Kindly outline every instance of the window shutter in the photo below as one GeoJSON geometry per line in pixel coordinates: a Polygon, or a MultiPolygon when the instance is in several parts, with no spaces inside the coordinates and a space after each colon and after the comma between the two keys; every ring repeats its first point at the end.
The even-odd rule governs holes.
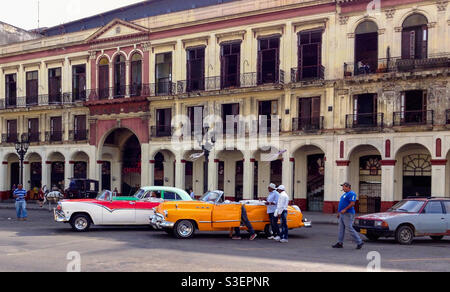
{"type": "Polygon", "coordinates": [[[427,58],[428,52],[428,28],[425,24],[422,28],[422,36],[421,43],[422,47],[421,48],[421,58],[423,59],[427,58]]]}
{"type": "Polygon", "coordinates": [[[410,31],[406,30],[403,30],[402,33],[402,59],[409,59],[411,58],[410,51],[410,47],[411,45],[410,40],[411,42],[410,35],[410,31]]]}

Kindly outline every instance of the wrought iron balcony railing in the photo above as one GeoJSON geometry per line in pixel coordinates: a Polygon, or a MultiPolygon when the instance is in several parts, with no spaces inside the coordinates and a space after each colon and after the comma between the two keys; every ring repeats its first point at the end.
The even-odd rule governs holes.
{"type": "Polygon", "coordinates": [[[440,54],[435,54],[431,55],[427,58],[419,59],[402,59],[401,57],[383,58],[375,60],[370,60],[366,62],[350,63],[344,63],[344,77],[349,77],[361,75],[366,75],[379,73],[398,72],[405,72],[450,67],[450,53],[442,53],[440,54]]]}
{"type": "Polygon", "coordinates": [[[302,68],[292,68],[291,71],[291,82],[294,83],[303,81],[318,80],[324,80],[325,78],[325,67],[323,66],[306,66],[302,68]]]}
{"type": "Polygon", "coordinates": [[[384,126],[384,114],[382,113],[362,113],[360,114],[356,114],[346,115],[346,127],[347,129],[370,128],[380,128],[384,126]]]}
{"type": "Polygon", "coordinates": [[[152,126],[151,129],[151,136],[155,138],[166,137],[171,137],[173,133],[173,129],[171,125],[159,125],[155,126],[152,126]]]}
{"type": "Polygon", "coordinates": [[[321,116],[319,117],[299,118],[295,118],[293,119],[292,130],[295,131],[315,131],[322,130],[324,127],[324,118],[325,117],[321,116]]]}
{"type": "Polygon", "coordinates": [[[48,142],[62,142],[63,140],[63,131],[53,131],[49,132],[46,132],[45,137],[45,141],[48,142]]]}
{"type": "Polygon", "coordinates": [[[398,126],[421,125],[434,125],[434,111],[432,110],[423,110],[419,111],[410,111],[394,112],[393,123],[394,126],[398,126]]]}
{"type": "Polygon", "coordinates": [[[40,140],[40,134],[42,133],[38,132],[30,132],[28,133],[27,133],[25,137],[26,137],[27,140],[31,143],[36,143],[40,142],[41,138],[40,140]]]}
{"type": "Polygon", "coordinates": [[[89,132],[86,128],[85,130],[70,130],[69,133],[69,140],[78,142],[81,141],[87,141],[89,138],[89,132]]]}
{"type": "Polygon", "coordinates": [[[19,134],[17,133],[9,133],[7,134],[2,134],[2,143],[16,143],[19,139],[19,134]]]}

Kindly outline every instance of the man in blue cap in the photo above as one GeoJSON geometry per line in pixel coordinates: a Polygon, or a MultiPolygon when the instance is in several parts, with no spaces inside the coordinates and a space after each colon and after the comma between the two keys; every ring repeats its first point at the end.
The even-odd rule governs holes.
{"type": "Polygon", "coordinates": [[[362,248],[364,244],[358,233],[356,231],[353,226],[355,217],[355,206],[357,199],[356,193],[351,190],[351,183],[346,182],[340,186],[342,186],[344,193],[341,197],[338,210],[339,226],[339,240],[337,244],[333,245],[333,248],[343,248],[343,244],[345,236],[346,229],[349,230],[354,240],[357,244],[357,248],[358,250],[362,248]]]}

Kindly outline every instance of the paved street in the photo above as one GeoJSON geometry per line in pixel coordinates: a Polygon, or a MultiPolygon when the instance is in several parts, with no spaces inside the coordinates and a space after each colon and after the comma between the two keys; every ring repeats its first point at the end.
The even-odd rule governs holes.
{"type": "Polygon", "coordinates": [[[365,271],[368,264],[367,253],[374,250],[381,254],[381,271],[450,271],[450,237],[445,238],[442,242],[436,243],[428,239],[417,240],[412,246],[399,246],[392,240],[385,240],[375,243],[367,243],[362,251],[356,251],[352,243],[348,242],[344,250],[332,250],[331,245],[336,241],[337,225],[316,225],[311,229],[298,230],[291,232],[290,242],[284,245],[260,238],[253,242],[247,240],[235,241],[228,239],[226,233],[199,233],[194,239],[186,241],[177,240],[162,232],[153,231],[146,227],[132,228],[95,228],[88,233],[82,234],[72,233],[70,226],[53,222],[51,214],[45,211],[29,211],[30,219],[26,222],[18,222],[14,217],[14,209],[0,209],[0,271],[65,271],[68,264],[67,254],[73,250],[81,254],[81,271],[166,271],[189,272],[256,272],[291,271],[365,271]]]}

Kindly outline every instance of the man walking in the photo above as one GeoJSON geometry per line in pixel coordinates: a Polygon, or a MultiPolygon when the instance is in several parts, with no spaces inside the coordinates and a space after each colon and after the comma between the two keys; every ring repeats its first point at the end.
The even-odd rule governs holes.
{"type": "Polygon", "coordinates": [[[16,200],[15,204],[17,217],[19,221],[26,221],[28,216],[27,217],[26,203],[26,199],[25,201],[26,195],[26,190],[24,190],[22,185],[20,184],[19,184],[17,189],[14,191],[13,195],[16,200]]]}
{"type": "Polygon", "coordinates": [[[277,208],[278,198],[279,200],[279,194],[276,190],[276,185],[272,183],[273,184],[270,184],[268,188],[269,194],[266,205],[267,205],[267,210],[270,220],[272,232],[273,235],[268,238],[269,240],[273,240],[280,241],[281,239],[280,235],[280,231],[278,223],[278,217],[275,217],[275,212],[277,208]]]}
{"type": "Polygon", "coordinates": [[[281,220],[281,238],[280,243],[288,243],[288,229],[287,218],[288,214],[289,198],[288,193],[287,195],[285,186],[281,185],[277,188],[277,192],[279,193],[279,198],[277,204],[277,208],[274,215],[279,219],[281,220]]]}
{"type": "Polygon", "coordinates": [[[338,243],[333,246],[333,248],[343,248],[345,233],[346,229],[348,229],[354,240],[357,244],[357,248],[358,250],[362,248],[364,244],[362,240],[356,231],[353,226],[355,217],[355,209],[354,207],[356,203],[357,197],[356,193],[351,190],[351,184],[347,182],[341,185],[343,189],[344,193],[340,200],[338,211],[339,225],[339,239],[338,243]]]}

